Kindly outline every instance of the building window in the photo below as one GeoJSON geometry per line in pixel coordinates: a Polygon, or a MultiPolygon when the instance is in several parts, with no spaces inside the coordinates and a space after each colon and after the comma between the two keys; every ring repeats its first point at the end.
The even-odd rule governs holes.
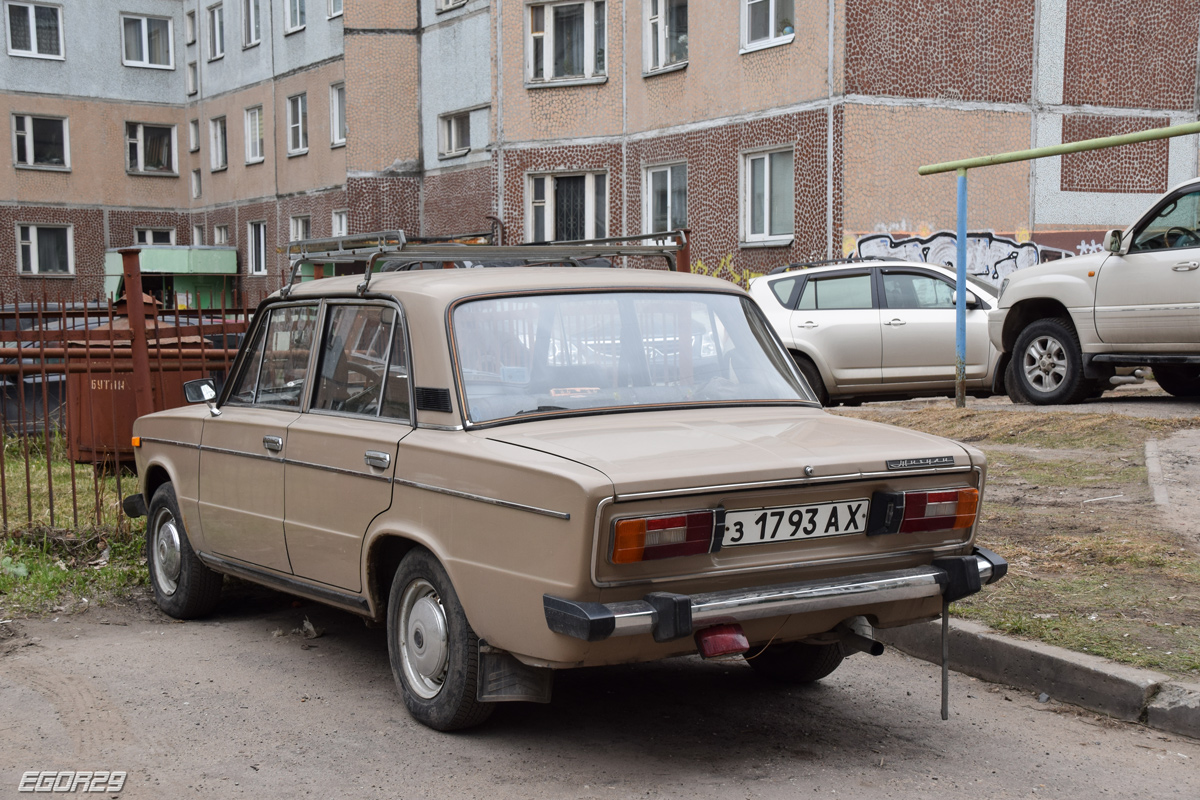
{"type": "Polygon", "coordinates": [[[204,226],[199,224],[194,224],[192,227],[192,245],[197,246],[204,244],[204,226]]]}
{"type": "Polygon", "coordinates": [[[527,240],[535,242],[541,241],[604,238],[607,234],[608,202],[606,172],[561,175],[532,175],[528,176],[526,214],[527,240]]]}
{"type": "Polygon", "coordinates": [[[346,91],[344,83],[339,83],[330,86],[330,118],[331,146],[337,146],[344,145],[346,141],[346,91]]]}
{"type": "Polygon", "coordinates": [[[265,275],[267,270],[266,263],[266,221],[248,222],[248,253],[250,273],[256,275],[265,275]]]}
{"type": "Polygon", "coordinates": [[[794,0],[741,0],[741,11],[742,47],[747,50],[789,43],[794,37],[794,0]]]}
{"type": "Polygon", "coordinates": [[[227,140],[227,126],[225,117],[218,117],[210,120],[210,163],[211,171],[225,170],[228,165],[227,140]]]}
{"type": "Polygon", "coordinates": [[[191,172],[191,195],[193,199],[200,198],[202,189],[201,176],[201,169],[193,169],[191,172]]]}
{"type": "Polygon", "coordinates": [[[229,239],[229,229],[227,225],[218,225],[213,227],[213,245],[224,245],[228,243],[229,239]]]}
{"type": "Polygon", "coordinates": [[[261,40],[261,29],[259,0],[243,0],[243,40],[244,46],[248,47],[259,44],[261,40]]]}
{"type": "Polygon", "coordinates": [[[290,238],[292,241],[303,240],[311,238],[311,218],[307,215],[299,215],[290,217],[290,238]]]}
{"type": "Polygon", "coordinates": [[[218,4],[208,8],[209,60],[215,60],[223,57],[225,49],[223,4],[218,4]]]}
{"type": "Polygon", "coordinates": [[[342,16],[343,12],[343,0],[328,0],[328,16],[331,18],[342,16]]]}
{"type": "Polygon", "coordinates": [[[744,240],[750,242],[790,239],[794,231],[794,194],[793,153],[790,149],[776,152],[748,154],[745,158],[744,183],[744,240]]]}
{"type": "Polygon", "coordinates": [[[197,62],[193,61],[187,64],[186,71],[186,89],[188,95],[195,95],[198,91],[198,67],[197,62]]]}
{"type": "Polygon", "coordinates": [[[646,174],[646,199],[644,206],[647,212],[646,232],[662,232],[681,229],[687,226],[687,168],[685,163],[667,166],[648,168],[646,174]]]}
{"type": "Polygon", "coordinates": [[[175,126],[161,126],[138,123],[126,123],[127,161],[127,171],[141,173],[177,174],[177,166],[175,160],[175,126]]]}
{"type": "Polygon", "coordinates": [[[606,75],[606,3],[599,0],[585,0],[585,2],[567,2],[534,4],[527,7],[527,70],[530,81],[571,80],[585,80],[606,75]]]}
{"type": "Polygon", "coordinates": [[[284,0],[286,4],[286,31],[290,32],[299,30],[305,27],[306,21],[306,9],[305,11],[306,0],[284,0]]]}
{"type": "Polygon", "coordinates": [[[199,120],[195,119],[189,121],[188,131],[189,143],[189,151],[194,152],[198,151],[200,147],[199,138],[200,133],[199,120]]]}
{"type": "Polygon", "coordinates": [[[287,98],[288,151],[288,155],[299,155],[307,152],[308,146],[307,115],[307,93],[303,93],[287,98]]]}
{"type": "Polygon", "coordinates": [[[146,228],[137,228],[135,231],[135,244],[140,245],[175,245],[175,228],[164,229],[146,228]]]}
{"type": "Polygon", "coordinates": [[[644,28],[646,32],[646,71],[653,71],[685,63],[688,59],[688,15],[687,0],[645,0],[645,7],[647,16],[644,28]]]}
{"type": "Polygon", "coordinates": [[[444,157],[459,156],[467,153],[470,149],[470,115],[468,111],[443,116],[439,118],[439,154],[444,157]]]}
{"type": "Polygon", "coordinates": [[[264,161],[263,110],[263,106],[256,106],[245,110],[245,135],[246,151],[245,156],[247,164],[258,163],[264,161]]]}
{"type": "Polygon", "coordinates": [[[173,69],[172,22],[167,18],[122,15],[123,45],[123,63],[128,66],[173,69]]]}
{"type": "Polygon", "coordinates": [[[17,235],[19,254],[19,269],[21,274],[32,275],[68,275],[74,273],[73,234],[73,226],[52,226],[17,224],[17,235]]]}
{"type": "Polygon", "coordinates": [[[348,235],[348,210],[336,210],[332,212],[331,227],[331,235],[335,237],[348,235]]]}
{"type": "Polygon", "coordinates": [[[185,15],[185,43],[188,45],[195,44],[197,36],[196,19],[196,15],[194,11],[188,11],[185,15]]]}
{"type": "Polygon", "coordinates": [[[64,118],[41,117],[29,115],[13,115],[14,146],[14,163],[18,166],[66,169],[70,166],[68,121],[64,118]]]}
{"type": "Polygon", "coordinates": [[[58,59],[63,59],[63,46],[61,16],[61,8],[57,6],[25,3],[9,2],[5,4],[8,27],[8,51],[9,55],[58,59]]]}

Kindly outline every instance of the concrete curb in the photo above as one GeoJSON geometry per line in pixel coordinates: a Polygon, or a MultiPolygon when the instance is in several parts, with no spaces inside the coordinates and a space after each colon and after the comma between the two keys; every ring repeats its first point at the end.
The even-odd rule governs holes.
{"type": "MultiPolygon", "coordinates": [[[[1131,722],[1141,722],[1159,730],[1200,739],[1200,685],[1173,681],[1165,674],[1123,666],[1105,659],[1041,643],[1009,638],[976,623],[952,619],[950,625],[950,667],[956,671],[988,681],[1046,694],[1054,699],[1131,722]]],[[[941,625],[937,621],[901,628],[875,630],[877,639],[910,655],[937,664],[941,663],[941,625]]]]}

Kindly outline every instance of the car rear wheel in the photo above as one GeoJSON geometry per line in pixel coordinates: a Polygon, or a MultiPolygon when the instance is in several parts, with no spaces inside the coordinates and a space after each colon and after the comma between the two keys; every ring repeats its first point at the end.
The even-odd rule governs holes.
{"type": "Polygon", "coordinates": [[[388,645],[392,672],[409,712],[416,720],[436,730],[449,731],[475,726],[485,721],[495,708],[493,704],[479,702],[477,698],[478,638],[470,626],[452,585],[443,567],[427,549],[417,547],[404,557],[392,580],[387,617],[388,645]]]}
{"type": "Polygon", "coordinates": [[[807,382],[813,390],[822,406],[825,407],[829,405],[829,394],[823,382],[819,371],[814,363],[806,356],[792,352],[793,359],[807,382]]]}
{"type": "Polygon", "coordinates": [[[844,660],[845,654],[840,644],[816,645],[797,642],[770,645],[748,652],[745,657],[750,666],[759,674],[772,680],[795,684],[805,684],[814,682],[831,674],[844,660]]]}
{"type": "Polygon", "coordinates": [[[1153,371],[1155,379],[1163,390],[1176,397],[1187,397],[1200,396],[1200,367],[1186,366],[1162,366],[1154,367],[1153,371]]]}
{"type": "Polygon", "coordinates": [[[216,606],[220,597],[223,576],[209,569],[197,557],[188,540],[172,484],[167,482],[154,492],[148,512],[147,534],[147,559],[152,587],[158,606],[168,615],[178,619],[193,619],[208,615],[216,606]]]}
{"type": "Polygon", "coordinates": [[[1091,384],[1084,379],[1081,348],[1075,331],[1067,321],[1062,319],[1044,319],[1033,323],[1024,329],[1017,340],[1013,358],[1018,391],[1034,404],[1041,405],[1076,403],[1084,399],[1091,389],[1091,384]]]}

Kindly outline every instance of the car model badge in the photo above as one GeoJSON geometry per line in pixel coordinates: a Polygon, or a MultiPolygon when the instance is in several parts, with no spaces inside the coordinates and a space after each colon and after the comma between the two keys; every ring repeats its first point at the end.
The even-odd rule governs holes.
{"type": "Polygon", "coordinates": [[[938,457],[932,457],[892,460],[885,462],[889,470],[924,468],[947,466],[953,466],[955,462],[953,456],[940,456],[938,457]]]}

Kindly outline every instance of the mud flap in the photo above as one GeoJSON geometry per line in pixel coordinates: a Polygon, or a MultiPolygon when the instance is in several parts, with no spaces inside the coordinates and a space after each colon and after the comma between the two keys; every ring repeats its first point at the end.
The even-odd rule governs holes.
{"type": "Polygon", "coordinates": [[[492,648],[481,641],[479,650],[477,697],[479,702],[504,702],[519,701],[543,703],[550,703],[554,676],[554,670],[525,665],[509,653],[492,648]]]}

